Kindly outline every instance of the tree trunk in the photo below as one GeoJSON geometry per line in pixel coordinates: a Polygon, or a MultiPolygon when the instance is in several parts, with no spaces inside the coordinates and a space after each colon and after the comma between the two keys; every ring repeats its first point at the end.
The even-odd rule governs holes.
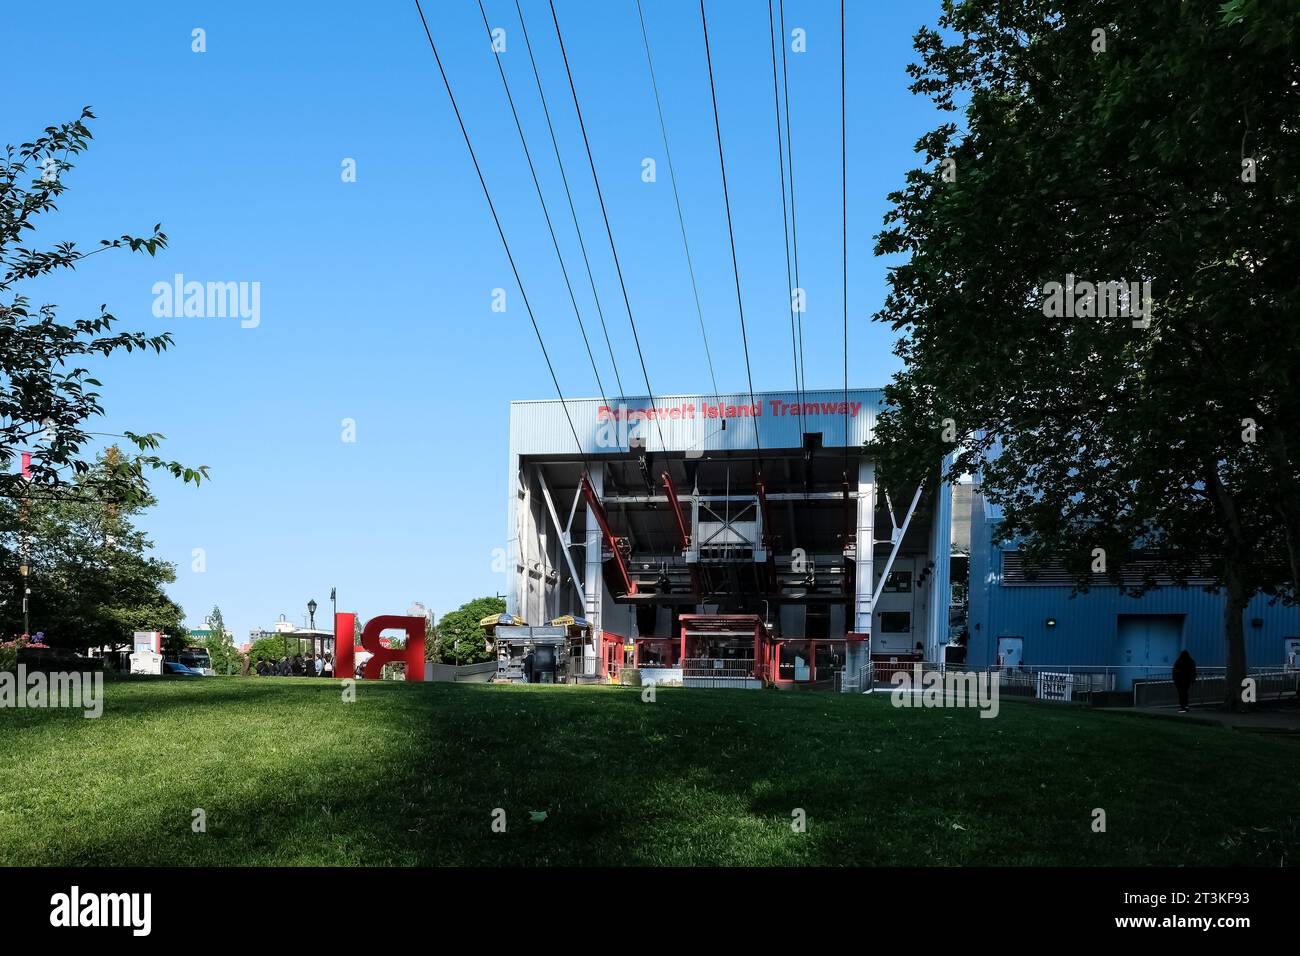
{"type": "Polygon", "coordinates": [[[1246,661],[1243,619],[1251,595],[1246,590],[1234,557],[1229,559],[1225,591],[1226,595],[1224,617],[1225,655],[1226,673],[1224,706],[1231,711],[1242,710],[1242,685],[1246,675],[1246,661]]]}
{"type": "Polygon", "coordinates": [[[1254,590],[1247,585],[1246,575],[1250,552],[1245,537],[1236,501],[1221,481],[1216,461],[1206,461],[1205,466],[1206,485],[1211,494],[1224,534],[1225,553],[1224,562],[1225,615],[1224,622],[1225,654],[1225,708],[1235,712],[1241,709],[1242,683],[1246,675],[1246,657],[1244,643],[1243,615],[1254,590]]]}
{"type": "Polygon", "coordinates": [[[1295,479],[1297,469],[1293,466],[1286,441],[1279,427],[1270,427],[1265,434],[1264,447],[1273,466],[1276,486],[1277,509],[1281,518],[1291,575],[1291,586],[1294,592],[1300,593],[1300,484],[1295,479]]]}

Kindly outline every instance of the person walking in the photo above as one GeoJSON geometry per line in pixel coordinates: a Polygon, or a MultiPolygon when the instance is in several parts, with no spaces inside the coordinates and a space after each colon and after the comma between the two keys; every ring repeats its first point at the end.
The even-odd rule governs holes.
{"type": "Polygon", "coordinates": [[[1183,650],[1175,662],[1172,669],[1173,681],[1177,690],[1179,701],[1179,713],[1189,713],[1189,701],[1190,689],[1197,676],[1197,670],[1195,662],[1187,650],[1183,650]]]}

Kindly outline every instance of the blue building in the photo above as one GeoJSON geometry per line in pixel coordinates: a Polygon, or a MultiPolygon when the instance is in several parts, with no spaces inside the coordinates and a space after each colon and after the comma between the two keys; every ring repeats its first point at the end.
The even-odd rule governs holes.
{"type": "MultiPolygon", "coordinates": [[[[1101,576],[1088,592],[1072,596],[1071,580],[1062,568],[1027,568],[1016,543],[993,540],[1000,513],[976,491],[971,497],[970,560],[967,663],[980,667],[992,666],[1113,671],[1116,690],[1129,687],[1136,676],[1164,676],[1181,650],[1186,649],[1202,668],[1224,667],[1224,594],[1201,587],[1162,586],[1139,597],[1127,596],[1101,576]]],[[[1244,617],[1248,668],[1294,668],[1300,658],[1300,608],[1288,607],[1265,596],[1255,596],[1244,617]]]]}

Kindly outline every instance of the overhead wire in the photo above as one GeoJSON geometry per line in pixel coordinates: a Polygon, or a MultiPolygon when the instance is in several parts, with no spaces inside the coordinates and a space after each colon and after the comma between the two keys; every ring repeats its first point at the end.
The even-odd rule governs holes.
{"type": "MultiPolygon", "coordinates": [[[[779,15],[781,28],[782,74],[782,82],[786,119],[785,127],[786,137],[786,155],[789,168],[790,192],[790,226],[792,237],[792,244],[795,286],[800,288],[796,206],[795,195],[794,153],[792,142],[792,127],[790,115],[790,100],[788,86],[788,72],[785,37],[784,0],[779,0],[779,15]]],[[[802,310],[798,315],[799,377],[802,391],[806,391],[806,372],[804,360],[803,315],[802,310]]]]}
{"type": "MultiPolygon", "coordinates": [[[[556,256],[590,362],[602,400],[608,408],[609,401],[595,360],[568,272],[527,141],[499,54],[494,57],[520,141],[556,256]]],[[[482,0],[478,0],[478,5],[486,33],[491,41],[492,32],[482,0]]]]}
{"type": "Polygon", "coordinates": [[[610,338],[605,317],[575,205],[536,59],[519,0],[515,0],[516,10],[543,111],[564,189],[573,224],[613,370],[620,397],[626,396],[610,338]]]}
{"type": "Polygon", "coordinates": [[[636,0],[637,8],[651,85],[655,102],[677,215],[684,250],[710,377],[713,387],[715,401],[722,404],[709,345],[705,322],[703,316],[698,285],[684,220],[684,214],[675,174],[661,98],[656,77],[641,0],[636,0]]]}
{"type": "MultiPolygon", "coordinates": [[[[570,90],[602,216],[627,314],[647,391],[647,396],[651,408],[655,408],[655,401],[642,348],[613,233],[595,164],[576,87],[553,0],[548,0],[570,90]]],[[[661,450],[667,449],[660,420],[657,414],[654,420],[659,437],[661,450]]]]}
{"type": "MultiPolygon", "coordinates": [[[[751,406],[757,405],[754,398],[751,368],[733,225],[731,213],[724,152],[720,124],[704,0],[700,0],[700,13],[704,39],[709,82],[720,166],[726,215],[737,301],[742,337],[742,344],[751,406]]],[[[754,426],[756,449],[761,453],[761,443],[756,416],[751,416],[754,426]]]]}
{"type": "Polygon", "coordinates": [[[428,42],[483,192],[526,310],[561,404],[565,417],[583,463],[584,473],[590,473],[584,446],[579,438],[562,389],[524,285],[472,142],[424,13],[420,0],[414,0],[428,42]]]}
{"type": "Polygon", "coordinates": [[[790,224],[787,205],[785,152],[782,141],[781,99],[778,83],[775,46],[776,38],[772,0],[768,0],[769,12],[769,43],[772,62],[773,93],[783,218],[783,238],[785,246],[785,257],[792,351],[792,357],[794,365],[795,393],[799,408],[800,448],[805,446],[803,415],[804,405],[800,374],[799,349],[796,335],[795,298],[798,284],[792,273],[790,234],[790,224]]]}

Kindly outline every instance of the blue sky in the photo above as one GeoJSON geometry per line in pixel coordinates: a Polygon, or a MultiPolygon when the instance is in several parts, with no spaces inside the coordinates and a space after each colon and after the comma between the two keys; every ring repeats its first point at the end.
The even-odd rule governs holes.
{"type": "MultiPolygon", "coordinates": [[[[10,94],[0,115],[0,139],[16,144],[92,105],[94,144],[66,177],[70,190],[39,236],[84,244],[162,223],[172,245],[156,259],[111,252],[21,291],[74,319],[107,303],[127,328],[173,332],[177,347],[161,356],[117,355],[101,369],[108,415],[93,430],[163,432],[167,456],[211,467],[212,481],[198,489],[158,478],[159,505],[141,522],[179,576],[170,591],[196,626],[215,603],[239,641],[283,613],[300,623],[309,597],[327,608],[330,586],[338,586],[341,610],[399,614],[417,599],[441,614],[476,596],[505,590],[491,560],[506,535],[508,401],[555,396],[412,3],[67,3],[57,13],[26,3],[8,11],[10,94]],[[153,286],[179,272],[188,280],[260,283],[260,325],[243,329],[238,318],[155,318],[153,286]],[[496,287],[508,289],[505,314],[490,310],[496,287]],[[357,182],[341,182],[342,161],[355,159],[357,182]],[[193,29],[206,31],[206,53],[191,51],[193,29]],[[356,442],[342,441],[343,419],[356,421],[356,442]],[[207,570],[192,570],[194,548],[204,549],[207,570]]],[[[711,390],[633,0],[558,0],[556,4],[655,394],[711,390]],[[641,181],[644,158],[657,159],[658,182],[641,181]]],[[[939,119],[927,101],[906,92],[912,33],[938,16],[938,0],[850,0],[848,18],[850,385],[881,386],[897,366],[890,329],[868,320],[884,299],[887,263],[870,252],[891,191],[918,162],[913,143],[939,119]]],[[[755,390],[793,388],[767,11],[762,0],[710,0],[709,22],[755,390]]],[[[598,394],[474,0],[429,0],[425,10],[568,398],[598,394]]],[[[805,29],[808,52],[788,55],[808,388],[842,385],[838,4],[827,0],[786,0],[786,30],[805,29]]],[[[643,0],[720,389],[746,386],[697,3],[643,0]]],[[[645,392],[546,2],[522,0],[623,381],[630,395],[645,392]]],[[[486,0],[489,21],[506,29],[505,67],[595,347],[600,333],[512,0],[486,0]]],[[[614,392],[607,353],[600,372],[614,392]]]]}

